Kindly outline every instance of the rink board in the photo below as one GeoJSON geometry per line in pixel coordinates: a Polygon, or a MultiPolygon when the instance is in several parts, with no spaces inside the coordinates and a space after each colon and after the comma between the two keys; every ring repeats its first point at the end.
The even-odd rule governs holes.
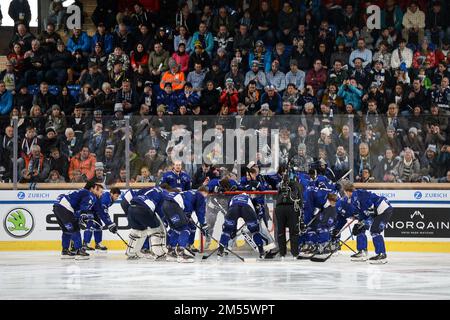
{"type": "MultiPolygon", "coordinates": [[[[433,252],[450,252],[450,191],[444,190],[373,190],[378,194],[385,196],[396,209],[391,222],[387,226],[385,234],[387,251],[433,252]]],[[[53,203],[59,194],[69,192],[69,190],[45,191],[1,191],[0,196],[0,216],[2,225],[0,227],[0,251],[9,251],[32,250],[40,251],[47,250],[60,250],[61,231],[52,212],[53,203]]],[[[118,202],[110,208],[110,215],[113,221],[118,225],[121,236],[127,239],[128,235],[127,220],[118,202]]],[[[105,230],[103,234],[104,244],[110,249],[122,250],[126,247],[116,236],[105,230]]],[[[223,215],[219,213],[213,234],[215,238],[219,238],[223,221],[223,215]]],[[[268,201],[269,213],[273,218],[273,202],[268,201]]],[[[342,239],[346,239],[350,234],[350,227],[343,232],[342,239]]],[[[244,246],[246,242],[240,237],[237,242],[237,246],[244,246]]],[[[355,241],[351,239],[348,244],[355,249],[355,241]]],[[[269,228],[273,235],[274,225],[270,221],[269,228]]],[[[196,245],[199,246],[199,232],[197,232],[196,245]]],[[[369,241],[369,249],[373,250],[372,245],[369,241]]],[[[216,247],[213,240],[211,248],[216,247]]]]}

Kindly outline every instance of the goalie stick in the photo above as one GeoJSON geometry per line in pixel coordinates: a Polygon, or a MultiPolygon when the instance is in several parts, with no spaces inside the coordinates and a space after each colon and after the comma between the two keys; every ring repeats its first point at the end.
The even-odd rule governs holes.
{"type": "MultiPolygon", "coordinates": [[[[212,252],[207,255],[203,255],[202,258],[202,260],[206,260],[207,259],[219,250],[220,246],[217,247],[217,248],[212,251],[212,252]]],[[[245,226],[245,224],[244,224],[237,230],[235,238],[236,236],[237,238],[240,234],[242,228],[243,229],[245,226]]]]}
{"type": "MultiPolygon", "coordinates": [[[[218,242],[219,247],[222,247],[229,252],[235,256],[240,260],[243,262],[256,262],[256,259],[252,259],[244,258],[236,253],[232,250],[227,247],[228,246],[223,246],[220,242],[211,235],[210,234],[210,238],[216,242],[217,244],[218,242]]],[[[198,224],[194,222],[194,224],[200,231],[204,236],[206,236],[203,229],[202,231],[202,229],[198,224]]]]}

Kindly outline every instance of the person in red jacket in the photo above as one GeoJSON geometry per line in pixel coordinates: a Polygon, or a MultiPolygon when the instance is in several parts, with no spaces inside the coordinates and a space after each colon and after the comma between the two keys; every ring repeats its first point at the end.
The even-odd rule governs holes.
{"type": "Polygon", "coordinates": [[[313,68],[309,70],[307,74],[306,75],[306,85],[311,85],[316,93],[316,96],[320,99],[323,94],[323,93],[327,79],[327,71],[323,67],[322,62],[320,59],[316,59],[314,62],[313,68]]]}
{"type": "Polygon", "coordinates": [[[226,80],[226,87],[222,92],[220,98],[220,104],[223,106],[227,106],[228,108],[229,113],[234,114],[232,113],[237,113],[237,107],[239,100],[239,96],[238,92],[234,87],[234,81],[230,78],[226,80]]]}
{"type": "Polygon", "coordinates": [[[133,70],[133,71],[137,71],[140,65],[143,65],[148,66],[149,54],[145,51],[144,46],[142,43],[137,43],[135,50],[132,51],[130,57],[131,66],[133,70]]]}

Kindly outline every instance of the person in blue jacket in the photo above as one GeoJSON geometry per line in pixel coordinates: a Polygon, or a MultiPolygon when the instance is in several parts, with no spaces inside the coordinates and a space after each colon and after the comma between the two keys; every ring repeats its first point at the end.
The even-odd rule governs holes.
{"type": "Polygon", "coordinates": [[[180,191],[186,191],[191,189],[192,187],[191,177],[184,171],[182,171],[182,161],[176,160],[173,165],[173,169],[164,173],[160,182],[160,184],[166,183],[172,188],[177,189],[180,191]]]}
{"type": "Polygon", "coordinates": [[[13,95],[6,88],[6,84],[2,81],[0,81],[0,115],[9,115],[13,105],[13,95]]]}
{"type": "Polygon", "coordinates": [[[80,49],[85,57],[87,57],[90,53],[92,48],[91,43],[91,39],[88,34],[80,29],[74,28],[72,37],[70,37],[67,43],[67,50],[74,54],[77,49],[80,49]]]}

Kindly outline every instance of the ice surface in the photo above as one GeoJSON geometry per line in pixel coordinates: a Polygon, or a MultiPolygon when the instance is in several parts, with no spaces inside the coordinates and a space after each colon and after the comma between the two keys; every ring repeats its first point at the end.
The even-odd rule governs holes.
{"type": "Polygon", "coordinates": [[[291,299],[450,299],[450,254],[416,253],[392,253],[388,255],[389,263],[384,265],[373,265],[363,262],[351,262],[348,253],[341,253],[324,263],[317,263],[307,260],[241,262],[232,256],[225,257],[221,261],[217,261],[215,256],[203,261],[198,256],[195,263],[183,264],[172,262],[156,262],[149,260],[127,261],[122,252],[95,253],[88,261],[61,260],[57,252],[0,252],[0,299],[291,299]]]}

